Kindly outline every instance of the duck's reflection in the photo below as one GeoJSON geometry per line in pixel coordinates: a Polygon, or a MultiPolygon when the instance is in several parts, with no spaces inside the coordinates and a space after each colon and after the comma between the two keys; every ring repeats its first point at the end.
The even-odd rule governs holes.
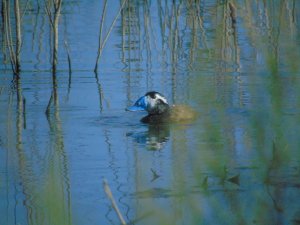
{"type": "Polygon", "coordinates": [[[139,143],[140,144],[145,145],[148,150],[152,150],[154,151],[163,149],[165,145],[169,139],[170,133],[170,128],[168,124],[150,124],[147,126],[149,130],[142,132],[131,132],[127,134],[127,136],[131,136],[135,142],[139,143]]]}

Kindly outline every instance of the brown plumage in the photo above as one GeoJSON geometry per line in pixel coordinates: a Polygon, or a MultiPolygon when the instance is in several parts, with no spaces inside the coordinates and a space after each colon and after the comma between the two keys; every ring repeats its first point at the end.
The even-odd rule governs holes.
{"type": "Polygon", "coordinates": [[[170,109],[170,121],[173,122],[191,122],[194,120],[198,117],[198,113],[192,108],[186,105],[173,105],[170,109]]]}

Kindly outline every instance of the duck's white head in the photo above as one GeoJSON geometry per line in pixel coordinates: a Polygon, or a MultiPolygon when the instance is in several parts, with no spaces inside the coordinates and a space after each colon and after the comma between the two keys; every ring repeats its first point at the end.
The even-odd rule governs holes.
{"type": "Polygon", "coordinates": [[[169,106],[167,101],[165,97],[161,94],[160,93],[155,91],[150,91],[152,92],[148,92],[143,96],[138,99],[133,106],[127,108],[126,110],[131,111],[146,111],[150,114],[161,114],[168,111],[169,110],[169,106]]]}

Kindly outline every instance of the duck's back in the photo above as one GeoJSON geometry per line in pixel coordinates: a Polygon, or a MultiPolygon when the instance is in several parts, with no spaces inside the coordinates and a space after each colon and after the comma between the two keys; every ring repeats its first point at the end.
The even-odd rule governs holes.
{"type": "Polygon", "coordinates": [[[190,107],[186,105],[174,105],[171,107],[170,120],[173,122],[187,122],[195,120],[197,118],[198,114],[195,110],[190,107]]]}
{"type": "Polygon", "coordinates": [[[150,114],[146,116],[141,119],[141,122],[146,123],[154,124],[173,123],[182,123],[191,122],[195,120],[198,116],[198,114],[195,110],[190,107],[186,105],[173,105],[169,110],[161,114],[150,114]]]}

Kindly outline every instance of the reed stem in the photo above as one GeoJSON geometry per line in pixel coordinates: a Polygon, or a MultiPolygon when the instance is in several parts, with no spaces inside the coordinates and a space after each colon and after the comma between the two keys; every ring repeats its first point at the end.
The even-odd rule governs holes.
{"type": "Polygon", "coordinates": [[[21,24],[20,9],[19,0],[15,0],[14,3],[15,8],[14,8],[15,13],[16,33],[16,51],[15,49],[16,55],[16,59],[15,63],[16,63],[15,67],[17,75],[19,75],[20,69],[20,55],[22,42],[21,31],[21,24]]]}
{"type": "Polygon", "coordinates": [[[57,68],[58,56],[58,25],[60,14],[62,2],[62,0],[58,0],[54,1],[54,11],[53,28],[53,58],[52,65],[53,73],[56,73],[57,68]]]}
{"type": "Polygon", "coordinates": [[[102,17],[100,26],[99,39],[98,53],[97,55],[96,62],[94,70],[94,72],[96,72],[98,67],[98,63],[100,58],[102,54],[103,49],[113,28],[124,6],[127,1],[128,0],[123,0],[122,4],[110,27],[109,30],[103,40],[104,41],[100,41],[102,40],[102,31],[104,20],[104,15],[103,15],[106,11],[106,2],[102,13],[102,17]]]}

